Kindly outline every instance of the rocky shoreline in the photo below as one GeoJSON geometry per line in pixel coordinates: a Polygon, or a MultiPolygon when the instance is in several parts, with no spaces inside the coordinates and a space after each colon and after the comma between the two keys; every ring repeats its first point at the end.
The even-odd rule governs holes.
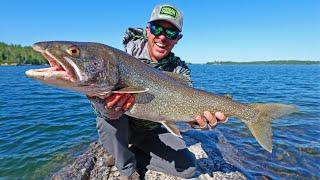
{"type": "MultiPolygon", "coordinates": [[[[97,141],[93,143],[91,143],[87,151],[76,159],[74,163],[62,169],[53,175],[51,179],[58,180],[65,180],[69,179],[84,180],[115,180],[119,179],[120,173],[114,165],[114,160],[97,141]]],[[[197,179],[205,180],[218,179],[247,179],[244,174],[241,173],[239,169],[230,164],[225,161],[223,157],[219,151],[216,147],[204,147],[203,142],[197,142],[203,135],[198,131],[189,131],[183,134],[184,139],[188,145],[189,150],[193,152],[196,156],[197,160],[197,171],[196,173],[197,179]],[[198,138],[191,138],[196,137],[198,138]]],[[[172,176],[159,172],[148,170],[145,176],[145,180],[160,180],[164,179],[169,180],[184,180],[181,178],[172,176]]],[[[214,143],[208,143],[212,145],[214,143]]]]}

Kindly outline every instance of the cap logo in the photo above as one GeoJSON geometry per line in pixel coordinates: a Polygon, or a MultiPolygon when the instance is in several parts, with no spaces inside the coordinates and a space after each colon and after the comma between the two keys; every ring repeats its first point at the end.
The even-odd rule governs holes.
{"type": "Polygon", "coordinates": [[[177,14],[177,10],[169,6],[163,6],[162,8],[161,6],[160,14],[164,14],[170,16],[174,18],[176,18],[177,14]]]}

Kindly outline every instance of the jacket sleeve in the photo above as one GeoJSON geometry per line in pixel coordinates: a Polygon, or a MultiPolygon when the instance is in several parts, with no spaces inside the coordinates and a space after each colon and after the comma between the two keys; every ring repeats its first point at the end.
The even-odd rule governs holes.
{"type": "Polygon", "coordinates": [[[140,55],[142,52],[143,48],[145,45],[147,41],[146,40],[146,33],[144,29],[140,28],[128,28],[125,33],[124,35],[123,42],[125,52],[126,52],[131,55],[136,57],[140,55]]]}
{"type": "Polygon", "coordinates": [[[123,44],[126,50],[127,48],[127,46],[130,41],[134,41],[140,39],[146,39],[146,33],[144,29],[142,28],[128,28],[125,33],[124,36],[123,40],[123,44]]]}

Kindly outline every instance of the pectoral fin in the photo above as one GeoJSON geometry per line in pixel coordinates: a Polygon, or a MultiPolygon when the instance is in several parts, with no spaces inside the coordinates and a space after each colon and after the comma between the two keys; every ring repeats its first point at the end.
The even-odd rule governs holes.
{"type": "Polygon", "coordinates": [[[175,123],[164,121],[161,122],[161,123],[168,131],[174,135],[179,137],[182,138],[181,134],[179,130],[176,126],[175,123]]]}
{"type": "Polygon", "coordinates": [[[92,96],[96,96],[102,98],[102,99],[107,97],[111,95],[109,94],[116,93],[125,93],[136,94],[146,92],[150,90],[148,88],[136,87],[126,87],[124,88],[123,88],[111,91],[106,88],[96,88],[92,91],[91,92],[87,92],[87,95],[92,96]]]}
{"type": "Polygon", "coordinates": [[[124,87],[126,88],[122,88],[117,90],[112,91],[112,93],[133,93],[131,94],[141,93],[149,91],[149,90],[148,88],[138,87],[124,87]]]}

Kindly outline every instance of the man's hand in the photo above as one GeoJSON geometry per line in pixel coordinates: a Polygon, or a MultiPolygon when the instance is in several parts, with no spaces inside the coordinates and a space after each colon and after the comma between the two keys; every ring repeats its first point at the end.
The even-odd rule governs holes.
{"type": "Polygon", "coordinates": [[[124,112],[128,110],[133,106],[135,102],[135,98],[132,94],[120,93],[108,93],[110,94],[106,94],[103,98],[102,96],[88,95],[87,96],[92,102],[96,110],[98,110],[100,114],[101,114],[111,120],[120,118],[124,112]],[[97,98],[101,100],[97,101],[93,100],[97,98]]]}
{"type": "Polygon", "coordinates": [[[120,118],[121,115],[128,110],[134,105],[135,101],[135,99],[133,95],[132,94],[124,93],[116,93],[112,94],[105,99],[105,109],[106,109],[108,113],[108,117],[111,119],[116,119],[120,118]]]}
{"type": "Polygon", "coordinates": [[[122,111],[124,112],[128,110],[134,105],[135,101],[135,99],[133,95],[132,94],[124,93],[114,93],[105,99],[105,108],[108,109],[113,109],[118,112],[118,111],[122,111]]]}
{"type": "Polygon", "coordinates": [[[213,128],[219,123],[223,123],[227,122],[228,118],[222,113],[220,112],[216,112],[213,116],[209,111],[205,111],[201,116],[199,115],[195,117],[196,122],[193,122],[189,123],[191,126],[192,127],[198,126],[199,129],[209,129],[213,128]]]}

